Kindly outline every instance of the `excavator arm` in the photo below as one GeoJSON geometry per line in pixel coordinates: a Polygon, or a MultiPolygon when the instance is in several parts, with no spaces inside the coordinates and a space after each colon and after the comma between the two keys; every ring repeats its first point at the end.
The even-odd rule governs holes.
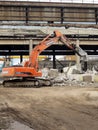
{"type": "Polygon", "coordinates": [[[56,36],[52,37],[54,38],[49,38],[53,35],[49,35],[44,39],[36,46],[35,47],[32,51],[29,58],[29,62],[28,60],[24,65],[24,67],[32,67],[36,69],[34,70],[38,70],[38,57],[41,52],[50,46],[57,43],[59,41],[61,34],[60,32],[56,32],[56,36]]]}
{"type": "Polygon", "coordinates": [[[87,61],[87,53],[75,44],[71,43],[71,41],[65,36],[60,32],[58,31],[54,31],[54,33],[50,35],[49,35],[43,40],[33,49],[29,58],[29,61],[25,62],[24,67],[31,67],[35,68],[36,71],[38,71],[38,57],[41,52],[50,46],[54,44],[58,44],[56,43],[60,41],[61,42],[66,46],[72,50],[80,56],[82,62],[83,61],[87,61]]]}

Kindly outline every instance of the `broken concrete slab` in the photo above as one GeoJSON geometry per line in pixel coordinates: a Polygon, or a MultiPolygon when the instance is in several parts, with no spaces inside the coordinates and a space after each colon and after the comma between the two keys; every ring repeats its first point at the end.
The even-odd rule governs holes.
{"type": "Polygon", "coordinates": [[[92,75],[84,75],[83,77],[83,81],[86,82],[92,82],[92,75]]]}
{"type": "Polygon", "coordinates": [[[59,74],[58,69],[50,69],[49,72],[49,77],[54,78],[58,76],[59,74]]]}
{"type": "Polygon", "coordinates": [[[49,71],[51,71],[47,68],[44,68],[41,70],[42,74],[43,79],[44,78],[48,78],[49,76],[49,71]]]}

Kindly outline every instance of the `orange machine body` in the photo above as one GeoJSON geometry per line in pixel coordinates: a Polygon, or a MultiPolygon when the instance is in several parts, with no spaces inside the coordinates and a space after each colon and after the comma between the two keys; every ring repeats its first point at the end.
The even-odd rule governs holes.
{"type": "Polygon", "coordinates": [[[8,68],[3,68],[2,75],[2,76],[9,77],[41,77],[42,76],[42,72],[38,71],[38,73],[34,68],[28,67],[6,67],[8,68]]]}

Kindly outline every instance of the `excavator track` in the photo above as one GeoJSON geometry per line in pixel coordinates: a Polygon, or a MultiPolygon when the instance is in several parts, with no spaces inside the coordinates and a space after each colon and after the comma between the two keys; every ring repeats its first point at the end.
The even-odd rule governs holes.
{"type": "Polygon", "coordinates": [[[47,86],[52,86],[52,84],[51,80],[45,79],[40,79],[26,80],[15,79],[13,80],[7,80],[3,81],[3,86],[6,87],[20,87],[33,88],[37,88],[47,86]]]}

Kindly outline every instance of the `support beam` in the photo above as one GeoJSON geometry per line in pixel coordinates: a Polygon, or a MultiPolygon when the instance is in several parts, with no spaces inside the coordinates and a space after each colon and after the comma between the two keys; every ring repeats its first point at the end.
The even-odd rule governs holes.
{"type": "Polygon", "coordinates": [[[30,56],[32,49],[33,44],[33,40],[31,39],[30,38],[29,45],[29,56],[30,56]]]}
{"type": "Polygon", "coordinates": [[[26,24],[28,24],[28,19],[29,21],[28,16],[29,18],[28,12],[29,14],[29,8],[27,6],[25,9],[25,14],[26,20],[26,24]]]}
{"type": "Polygon", "coordinates": [[[63,24],[64,18],[63,19],[64,13],[63,8],[61,8],[61,24],[63,24]]]}
{"type": "MultiPolygon", "coordinates": [[[[81,67],[80,60],[80,55],[79,57],[76,53],[76,61],[77,69],[81,71],[81,67]]],[[[76,44],[78,47],[79,45],[79,39],[77,39],[76,44]]]]}
{"type": "Polygon", "coordinates": [[[53,69],[56,69],[56,65],[55,56],[55,50],[53,48],[53,69]]]}
{"type": "Polygon", "coordinates": [[[20,55],[20,63],[22,63],[23,59],[23,55],[20,55]]]}
{"type": "Polygon", "coordinates": [[[97,9],[95,9],[95,20],[97,25],[98,20],[97,16],[98,14],[97,13],[97,9]]]}

